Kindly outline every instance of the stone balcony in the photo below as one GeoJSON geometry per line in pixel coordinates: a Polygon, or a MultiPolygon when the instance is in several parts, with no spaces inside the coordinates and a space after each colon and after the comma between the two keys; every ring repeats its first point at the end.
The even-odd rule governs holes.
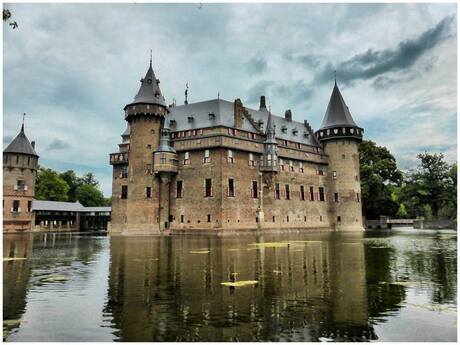
{"type": "Polygon", "coordinates": [[[110,156],[110,163],[111,165],[122,164],[128,164],[128,152],[125,152],[121,153],[111,153],[110,156]]]}
{"type": "Polygon", "coordinates": [[[162,153],[155,153],[154,156],[154,165],[153,167],[154,173],[168,173],[175,174],[178,172],[178,168],[179,162],[176,154],[168,153],[160,152],[162,153]]]}

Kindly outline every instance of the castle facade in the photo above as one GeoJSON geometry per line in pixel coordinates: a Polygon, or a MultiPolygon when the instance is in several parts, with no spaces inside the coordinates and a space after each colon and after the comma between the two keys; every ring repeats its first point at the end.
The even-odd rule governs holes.
{"type": "Polygon", "coordinates": [[[244,106],[240,99],[230,102],[220,98],[191,104],[167,106],[151,64],[133,101],[124,107],[127,124],[118,152],[110,154],[110,163],[113,167],[111,234],[160,234],[166,230],[176,233],[210,231],[216,233],[248,230],[316,229],[349,230],[363,231],[358,146],[362,139],[363,131],[354,121],[336,83],[335,83],[321,128],[315,133],[307,121],[303,123],[294,121],[290,110],[286,110],[284,117],[275,116],[267,109],[264,95],[260,99],[259,109],[251,109],[244,106]]]}

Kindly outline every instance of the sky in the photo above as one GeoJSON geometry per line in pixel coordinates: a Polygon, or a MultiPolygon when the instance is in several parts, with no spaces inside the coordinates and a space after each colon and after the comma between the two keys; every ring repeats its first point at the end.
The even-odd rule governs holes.
{"type": "Polygon", "coordinates": [[[117,152],[125,126],[123,107],[132,101],[148,68],[150,48],[153,52],[153,66],[167,103],[183,104],[185,84],[189,83],[189,103],[220,97],[230,101],[240,98],[245,106],[257,108],[260,95],[265,95],[275,114],[281,115],[290,108],[296,121],[308,120],[315,131],[321,125],[333,87],[335,69],[339,87],[356,123],[365,129],[364,137],[390,149],[402,170],[417,166],[416,155],[421,152],[442,152],[450,163],[457,159],[457,6],[452,4],[185,4],[21,4],[4,4],[20,27],[16,29],[3,25],[3,146],[7,145],[20,130],[22,114],[26,113],[25,127],[27,136],[36,142],[40,165],[61,171],[72,169],[81,174],[90,171],[96,175],[106,196],[111,195],[111,170],[108,153],[117,152]]]}

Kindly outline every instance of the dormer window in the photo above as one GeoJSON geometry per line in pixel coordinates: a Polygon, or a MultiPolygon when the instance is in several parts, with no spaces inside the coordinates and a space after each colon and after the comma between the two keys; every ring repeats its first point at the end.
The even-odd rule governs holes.
{"type": "Polygon", "coordinates": [[[260,129],[263,129],[264,122],[261,120],[260,120],[257,122],[260,129]]]}
{"type": "Polygon", "coordinates": [[[173,119],[169,121],[170,126],[176,126],[176,120],[173,119]]]}
{"type": "Polygon", "coordinates": [[[194,117],[192,116],[188,116],[188,122],[193,122],[194,121],[194,117]]]}
{"type": "Polygon", "coordinates": [[[308,138],[309,137],[309,133],[305,132],[304,132],[303,136],[306,138],[308,138]]]}
{"type": "Polygon", "coordinates": [[[287,128],[284,124],[281,128],[282,132],[285,133],[287,132],[287,128]]]}
{"type": "Polygon", "coordinates": [[[292,131],[293,135],[295,135],[296,136],[298,132],[297,128],[294,128],[292,131]]]}
{"type": "Polygon", "coordinates": [[[215,118],[215,114],[213,113],[209,113],[209,119],[212,120],[215,118]]]}
{"type": "Polygon", "coordinates": [[[147,83],[150,84],[152,84],[152,79],[148,78],[150,79],[147,79],[147,83]]]}

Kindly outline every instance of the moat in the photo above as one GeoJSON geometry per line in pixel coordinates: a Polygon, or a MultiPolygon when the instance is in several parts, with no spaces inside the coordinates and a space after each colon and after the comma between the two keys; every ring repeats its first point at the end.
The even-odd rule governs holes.
{"type": "Polygon", "coordinates": [[[338,341],[456,341],[457,327],[457,237],[455,231],[397,230],[390,231],[342,234],[338,233],[321,233],[228,237],[115,237],[44,233],[38,234],[4,235],[3,288],[4,340],[10,341],[338,341]]]}

